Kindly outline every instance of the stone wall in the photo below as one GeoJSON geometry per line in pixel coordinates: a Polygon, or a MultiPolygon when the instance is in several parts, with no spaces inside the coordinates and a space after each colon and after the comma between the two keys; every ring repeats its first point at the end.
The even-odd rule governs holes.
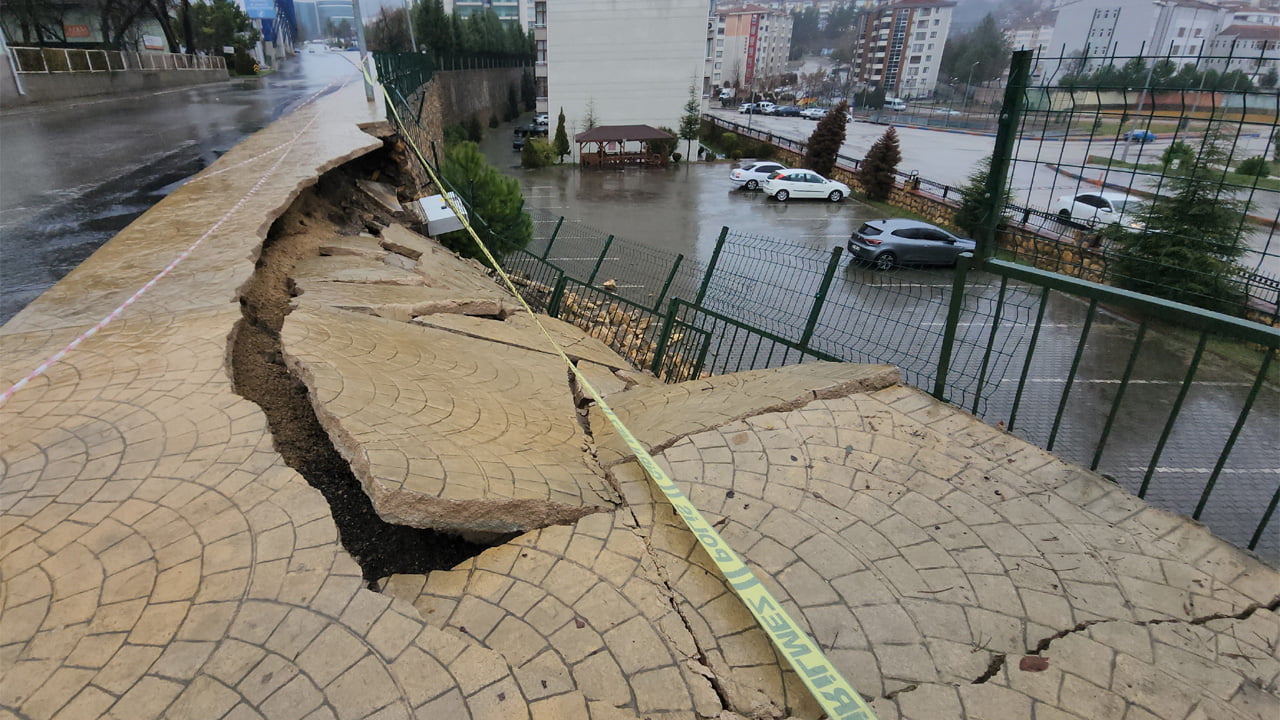
{"type": "Polygon", "coordinates": [[[80,97],[150,91],[223,81],[230,79],[227,69],[187,70],[134,70],[101,72],[22,73],[21,80],[25,94],[21,95],[16,92],[12,75],[7,66],[0,69],[7,79],[0,83],[0,104],[7,106],[53,101],[80,97]]]}
{"type": "Polygon", "coordinates": [[[462,123],[476,115],[483,126],[487,126],[491,116],[501,120],[505,112],[511,89],[519,94],[523,68],[500,68],[495,69],[443,71],[435,73],[430,81],[409,96],[408,101],[418,118],[417,128],[411,117],[404,119],[410,130],[410,135],[429,161],[435,162],[431,155],[432,143],[436,144],[438,152],[443,152],[443,132],[445,127],[462,123]]]}

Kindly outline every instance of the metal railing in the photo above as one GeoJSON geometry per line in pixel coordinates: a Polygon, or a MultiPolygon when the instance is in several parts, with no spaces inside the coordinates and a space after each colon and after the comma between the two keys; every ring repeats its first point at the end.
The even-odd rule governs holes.
{"type": "Polygon", "coordinates": [[[213,70],[226,68],[225,57],[214,55],[190,55],[160,52],[144,52],[77,49],[19,47],[9,47],[16,72],[42,74],[84,72],[115,72],[145,70],[213,70]]]}

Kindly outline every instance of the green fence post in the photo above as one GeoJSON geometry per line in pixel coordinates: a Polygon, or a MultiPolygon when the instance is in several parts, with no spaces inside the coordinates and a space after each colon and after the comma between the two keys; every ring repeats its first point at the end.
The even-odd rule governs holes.
{"type": "Polygon", "coordinates": [[[615,237],[611,234],[607,238],[600,254],[587,282],[587,285],[593,286],[599,270],[607,254],[615,237]]]}
{"type": "Polygon", "coordinates": [[[838,269],[841,256],[843,250],[841,246],[837,245],[832,249],[827,268],[817,291],[801,338],[799,342],[799,347],[807,349],[815,329],[832,281],[838,269]]]}
{"type": "Polygon", "coordinates": [[[547,259],[553,244],[564,220],[564,216],[560,216],[544,250],[542,257],[543,261],[547,259]]]}
{"type": "Polygon", "coordinates": [[[560,307],[566,287],[567,276],[561,273],[555,285],[548,303],[546,311],[549,316],[554,317],[558,317],[560,307]]]}
{"type": "Polygon", "coordinates": [[[976,238],[977,242],[977,256],[982,259],[994,257],[996,249],[996,231],[1001,218],[1009,171],[1014,147],[1018,134],[1033,55],[1033,50],[1013,52],[1009,78],[998,122],[996,138],[986,184],[986,196],[988,200],[976,238]]]}
{"type": "Polygon", "coordinates": [[[673,326],[675,322],[679,306],[683,302],[676,297],[670,304],[658,337],[650,370],[657,378],[662,379],[662,364],[673,326]]]}
{"type": "Polygon", "coordinates": [[[944,331],[933,395],[936,399],[946,402],[945,389],[959,318],[962,309],[967,274],[974,260],[973,253],[964,252],[958,257],[955,270],[948,314],[944,331]]]}
{"type": "Polygon", "coordinates": [[[682,263],[684,258],[683,252],[676,257],[676,258],[653,307],[655,313],[660,312],[660,308],[666,297],[678,269],[682,263]]]}
{"type": "Polygon", "coordinates": [[[702,305],[711,280],[717,266],[719,258],[727,237],[728,229],[727,225],[722,227],[708,267],[705,273],[694,304],[700,307],[702,305]]]}

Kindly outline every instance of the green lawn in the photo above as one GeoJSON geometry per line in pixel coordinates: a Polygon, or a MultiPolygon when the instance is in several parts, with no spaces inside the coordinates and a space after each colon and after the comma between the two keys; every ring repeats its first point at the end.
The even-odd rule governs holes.
{"type": "MultiPolygon", "coordinates": [[[[1086,160],[1086,165],[1090,165],[1126,169],[1132,169],[1159,174],[1165,171],[1160,163],[1135,163],[1125,162],[1098,155],[1090,155],[1086,160]]],[[[1253,187],[1255,177],[1231,172],[1227,172],[1224,177],[1224,183],[1245,188],[1253,187]]],[[[1258,188],[1276,191],[1280,191],[1280,178],[1267,177],[1256,179],[1258,188]]]]}

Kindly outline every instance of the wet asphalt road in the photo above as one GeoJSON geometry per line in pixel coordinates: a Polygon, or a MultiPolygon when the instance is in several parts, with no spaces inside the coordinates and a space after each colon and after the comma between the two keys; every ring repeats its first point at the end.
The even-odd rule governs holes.
{"type": "Polygon", "coordinates": [[[32,107],[8,109],[0,114],[0,268],[0,324],[6,321],[79,264],[108,239],[190,177],[204,168],[247,136],[289,112],[332,83],[355,75],[348,58],[335,54],[300,55],[270,75],[126,97],[89,98],[32,107]]]}
{"type": "MultiPolygon", "coordinates": [[[[697,269],[708,264],[722,225],[732,230],[706,302],[711,308],[795,341],[805,324],[813,292],[835,245],[841,245],[862,221],[884,216],[882,211],[859,202],[792,201],[785,203],[733,189],[727,179],[732,163],[686,164],[669,169],[580,172],[574,168],[520,169],[507,126],[489,132],[482,145],[488,158],[521,181],[528,205],[538,216],[533,251],[541,253],[558,215],[566,218],[548,258],[578,278],[588,277],[608,233],[617,236],[597,279],[616,278],[622,295],[643,303],[654,297],[676,252],[686,256],[672,291],[691,299],[697,288],[697,269]]],[[[814,347],[851,361],[896,363],[907,381],[932,390],[954,276],[950,268],[911,268],[881,274],[843,259],[814,334],[814,347]]],[[[951,372],[956,385],[951,400],[977,413],[989,422],[1009,421],[1039,307],[1039,289],[1009,283],[982,391],[975,386],[991,330],[999,279],[983,274],[970,275],[951,372]]],[[[1161,507],[1188,514],[1194,509],[1249,391],[1257,367],[1245,368],[1206,354],[1151,479],[1147,499],[1161,507]]],[[[1149,329],[1097,468],[1131,491],[1138,491],[1193,354],[1193,343],[1149,329]]],[[[1280,479],[1280,389],[1264,386],[1201,518],[1220,535],[1240,545],[1248,543],[1280,479]]],[[[1086,467],[1090,466],[1137,334],[1137,323],[1103,309],[1094,317],[1052,450],[1086,467]]],[[[1048,443],[1087,315],[1088,304],[1053,292],[1048,303],[1015,420],[1014,432],[1044,447],[1048,443]]],[[[1263,534],[1258,553],[1273,562],[1280,561],[1280,517],[1273,517],[1263,534]]],[[[724,352],[737,358],[744,349],[726,348],[724,352]]]]}

